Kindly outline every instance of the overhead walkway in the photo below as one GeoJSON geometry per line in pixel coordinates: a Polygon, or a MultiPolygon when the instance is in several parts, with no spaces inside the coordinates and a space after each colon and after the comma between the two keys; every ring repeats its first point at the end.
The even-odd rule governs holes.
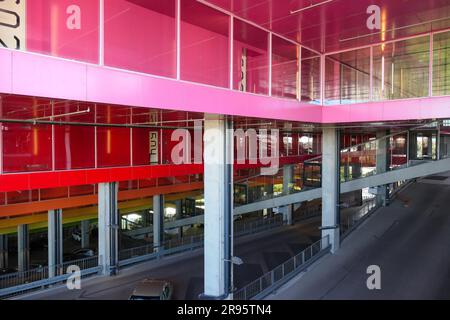
{"type": "MultiPolygon", "coordinates": [[[[430,124],[411,130],[385,135],[377,139],[341,150],[340,155],[341,180],[340,189],[341,194],[373,187],[385,186],[390,184],[445,172],[450,170],[450,158],[447,154],[439,151],[449,149],[443,142],[436,144],[436,150],[434,154],[435,160],[417,160],[411,157],[411,149],[416,142],[412,133],[424,128],[429,130],[430,124]],[[394,154],[389,148],[392,137],[404,135],[408,140],[403,154],[394,154]],[[377,167],[362,172],[363,163],[367,162],[367,158],[372,158],[377,167]],[[386,160],[388,152],[391,160],[386,160]]],[[[305,162],[303,169],[303,187],[299,190],[293,189],[285,190],[281,193],[274,192],[266,194],[264,198],[234,208],[234,214],[244,214],[271,208],[276,208],[317,199],[322,197],[321,178],[322,160],[320,156],[305,162]]],[[[287,176],[284,172],[287,168],[282,168],[276,176],[287,176]]]]}
{"type": "MultiPolygon", "coordinates": [[[[369,187],[375,187],[392,183],[414,179],[430,175],[438,174],[444,172],[449,171],[450,167],[450,158],[440,160],[425,162],[394,170],[389,172],[378,174],[341,183],[341,194],[363,189],[369,187]]],[[[269,208],[275,208],[317,199],[322,197],[322,188],[315,188],[291,194],[278,196],[273,198],[256,202],[238,207],[234,209],[234,214],[243,214],[263,210],[269,208]]]]}

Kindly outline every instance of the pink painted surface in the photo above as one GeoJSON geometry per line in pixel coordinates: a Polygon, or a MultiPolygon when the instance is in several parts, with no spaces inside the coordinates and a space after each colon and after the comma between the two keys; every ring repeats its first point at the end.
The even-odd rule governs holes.
{"type": "Polygon", "coordinates": [[[16,94],[27,95],[42,97],[54,97],[85,101],[86,99],[86,64],[73,62],[53,58],[16,51],[12,51],[12,92],[16,94]]]}
{"type": "Polygon", "coordinates": [[[12,91],[12,87],[11,70],[12,66],[11,62],[12,58],[12,52],[10,51],[4,50],[0,50],[0,68],[1,72],[0,81],[0,92],[9,93],[12,91]]]}
{"type": "MultiPolygon", "coordinates": [[[[190,83],[155,77],[88,65],[82,63],[33,54],[0,49],[0,64],[7,70],[12,70],[1,78],[12,78],[12,94],[59,98],[102,103],[119,104],[133,106],[208,113],[319,123],[387,121],[398,120],[445,118],[450,117],[450,97],[425,98],[323,107],[301,103],[296,101],[249,94],[190,83]],[[9,55],[12,54],[12,62],[9,55]]],[[[6,80],[6,90],[8,85],[6,80]]]]}
{"type": "Polygon", "coordinates": [[[175,1],[158,0],[145,3],[138,2],[139,5],[123,0],[107,0],[105,4],[105,64],[114,67],[169,77],[176,77],[176,71],[176,24],[174,16],[175,12],[175,1]]]}
{"type": "Polygon", "coordinates": [[[272,58],[272,96],[291,98],[295,99],[297,96],[297,91],[298,82],[297,78],[299,69],[299,50],[297,46],[278,37],[273,36],[272,41],[272,47],[273,51],[272,58]]]}
{"type": "Polygon", "coordinates": [[[360,122],[389,121],[446,118],[450,117],[450,96],[438,97],[388,101],[334,106],[323,107],[323,114],[322,123],[347,123],[360,122]]]}
{"type": "Polygon", "coordinates": [[[27,50],[35,52],[93,63],[97,63],[99,50],[98,46],[99,32],[99,10],[98,1],[88,0],[33,0],[27,2],[27,50]],[[79,8],[79,26],[72,18],[79,8]]]}
{"type": "Polygon", "coordinates": [[[234,45],[233,88],[237,90],[242,86],[241,80],[242,76],[242,57],[245,56],[247,61],[246,80],[245,92],[260,94],[268,94],[269,71],[268,38],[268,33],[262,30],[238,20],[234,20],[234,45]]]}
{"type": "Polygon", "coordinates": [[[183,2],[182,8],[181,39],[181,79],[189,81],[207,84],[222,87],[229,87],[229,39],[228,35],[229,29],[229,17],[202,5],[195,1],[190,1],[183,2]],[[209,19],[204,19],[205,16],[209,16],[209,19]]]}

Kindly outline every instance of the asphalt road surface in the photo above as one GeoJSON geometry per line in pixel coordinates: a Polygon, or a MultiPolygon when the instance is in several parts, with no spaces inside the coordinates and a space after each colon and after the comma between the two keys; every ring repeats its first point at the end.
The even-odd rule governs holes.
{"type": "MultiPolygon", "coordinates": [[[[152,261],[121,270],[118,276],[110,277],[95,277],[82,280],[82,289],[70,291],[63,286],[57,287],[23,296],[17,299],[37,300],[35,299],[52,300],[123,300],[128,298],[137,284],[145,278],[170,280],[174,285],[174,299],[197,299],[198,295],[203,292],[203,249],[166,258],[159,261],[152,261]]],[[[235,267],[234,277],[235,285],[239,288],[254,280],[285,261],[320,238],[318,227],[320,219],[313,219],[291,227],[283,227],[256,235],[236,239],[234,255],[240,257],[245,263],[241,266],[235,267]]]]}
{"type": "Polygon", "coordinates": [[[450,299],[450,173],[423,179],[405,189],[389,207],[381,209],[371,217],[357,230],[344,240],[341,250],[335,255],[327,255],[305,273],[301,275],[266,299],[402,299],[450,299]],[[378,265],[381,270],[381,290],[369,290],[366,283],[368,278],[367,269],[369,265],[378,265]]]}

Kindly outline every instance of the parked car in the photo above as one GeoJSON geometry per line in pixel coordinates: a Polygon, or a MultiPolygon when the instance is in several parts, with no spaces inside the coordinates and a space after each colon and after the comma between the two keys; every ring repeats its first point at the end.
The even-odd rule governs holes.
{"type": "Polygon", "coordinates": [[[14,268],[1,268],[0,271],[0,276],[3,275],[9,274],[13,274],[18,272],[18,270],[14,268]]]}
{"type": "Polygon", "coordinates": [[[82,249],[77,249],[71,252],[74,254],[78,256],[80,256],[80,258],[84,258],[91,257],[95,256],[95,253],[93,249],[87,248],[80,248],[82,249]]]}
{"type": "Polygon", "coordinates": [[[82,238],[81,232],[77,230],[73,232],[72,233],[72,237],[75,241],[80,242],[81,242],[82,238]]]}
{"type": "Polygon", "coordinates": [[[70,261],[78,260],[87,258],[95,256],[95,252],[93,249],[85,248],[80,248],[82,249],[77,249],[68,254],[64,254],[63,258],[65,262],[70,261]]]}
{"type": "Polygon", "coordinates": [[[159,280],[145,279],[137,285],[132,294],[129,298],[129,300],[171,300],[173,292],[173,285],[169,281],[159,280]]]}

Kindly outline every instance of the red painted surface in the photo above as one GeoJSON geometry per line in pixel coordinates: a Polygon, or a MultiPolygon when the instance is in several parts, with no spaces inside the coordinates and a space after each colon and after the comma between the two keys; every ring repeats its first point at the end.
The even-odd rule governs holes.
{"type": "Polygon", "coordinates": [[[0,192],[4,192],[22,190],[29,190],[73,186],[94,184],[106,182],[115,182],[144,179],[153,179],[167,177],[175,177],[189,175],[199,174],[203,173],[203,165],[192,164],[188,165],[167,166],[161,165],[137,167],[97,169],[69,171],[34,173],[16,174],[0,175],[0,192]]]}

